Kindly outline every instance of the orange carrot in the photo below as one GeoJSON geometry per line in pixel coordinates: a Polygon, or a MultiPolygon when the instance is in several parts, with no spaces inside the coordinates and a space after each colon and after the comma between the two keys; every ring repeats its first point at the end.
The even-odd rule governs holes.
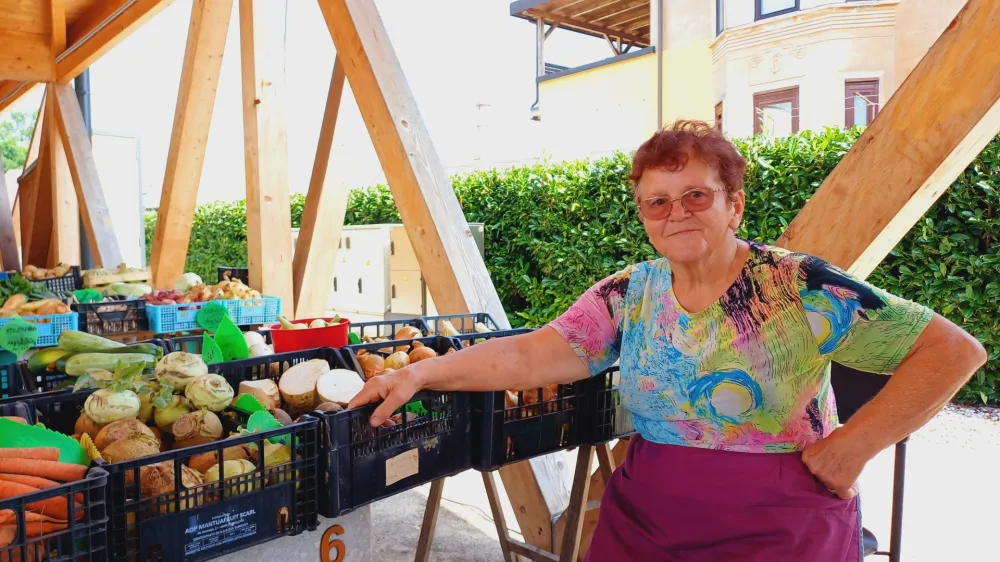
{"type": "MultiPolygon", "coordinates": [[[[26,509],[33,512],[63,520],[68,519],[68,499],[64,496],[56,496],[56,497],[44,499],[26,504],[26,509]]],[[[39,489],[28,485],[12,482],[4,481],[0,481],[0,499],[2,499],[24,495],[39,491],[39,489]]],[[[82,510],[77,512],[76,517],[79,518],[83,515],[82,510]]]]}
{"type": "Polygon", "coordinates": [[[25,418],[18,416],[0,416],[0,419],[5,419],[18,423],[27,425],[27,421],[25,418]]]}
{"type": "MultiPolygon", "coordinates": [[[[28,475],[10,474],[0,474],[0,481],[14,482],[31,486],[41,489],[47,489],[63,485],[57,482],[43,478],[28,475]]],[[[83,505],[83,493],[75,493],[75,502],[77,506],[83,505]]]]}
{"type": "MultiPolygon", "coordinates": [[[[25,555],[22,559],[22,551],[20,546],[12,548],[8,551],[0,551],[0,562],[42,562],[46,554],[46,540],[35,542],[29,542],[25,547],[25,555]]],[[[13,543],[16,532],[13,526],[2,526],[0,529],[0,545],[4,544],[5,539],[13,543]],[[9,539],[5,538],[9,535],[9,539]]]]}
{"type": "Polygon", "coordinates": [[[0,448],[0,458],[11,458],[58,461],[60,454],[59,449],[54,447],[36,447],[32,448],[0,448]]]}
{"type": "Polygon", "coordinates": [[[88,470],[86,466],[76,464],[44,460],[30,460],[18,458],[0,458],[0,473],[6,473],[36,476],[62,482],[69,482],[82,479],[88,470]]]}

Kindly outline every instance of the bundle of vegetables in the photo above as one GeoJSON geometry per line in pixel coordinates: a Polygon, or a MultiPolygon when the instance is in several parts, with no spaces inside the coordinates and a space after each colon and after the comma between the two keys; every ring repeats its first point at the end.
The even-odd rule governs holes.
{"type": "Polygon", "coordinates": [[[39,280],[62,277],[72,272],[72,266],[67,265],[60,263],[56,267],[48,269],[44,268],[39,268],[33,265],[27,265],[22,272],[23,277],[33,280],[39,280]]]}
{"type": "Polygon", "coordinates": [[[141,365],[143,369],[152,369],[163,355],[163,350],[160,346],[150,343],[139,343],[128,345],[98,336],[74,330],[68,330],[61,333],[56,347],[43,348],[35,352],[28,358],[27,367],[32,374],[51,373],[61,373],[74,377],[80,377],[89,369],[101,369],[112,372],[120,362],[129,365],[141,365]]]}
{"type": "Polygon", "coordinates": [[[32,282],[20,275],[16,274],[5,280],[0,280],[0,297],[3,301],[3,305],[0,309],[0,318],[8,318],[16,316],[25,316],[63,314],[70,312],[69,308],[64,302],[64,297],[50,291],[42,284],[32,282]]]}
{"type": "Polygon", "coordinates": [[[301,323],[292,323],[284,315],[278,315],[277,318],[280,324],[280,329],[285,330],[297,330],[321,328],[340,325],[343,322],[339,315],[335,315],[329,322],[321,318],[313,319],[309,324],[301,323]]]}
{"type": "MultiPolygon", "coordinates": [[[[143,297],[148,304],[161,305],[211,301],[222,300],[258,299],[262,296],[260,292],[250,288],[239,280],[228,280],[212,285],[206,285],[202,283],[198,283],[185,290],[178,289],[166,291],[155,291],[143,297]]],[[[186,283],[178,283],[177,287],[187,287],[186,283]]]]}
{"type": "MultiPolygon", "coordinates": [[[[59,461],[60,449],[53,447],[31,447],[27,448],[0,448],[0,500],[10,499],[57,487],[63,484],[80,480],[85,477],[87,466],[59,461]]],[[[25,535],[28,539],[67,529],[71,517],[79,522],[84,515],[82,494],[76,494],[74,514],[70,513],[69,494],[27,503],[24,507],[25,535]]],[[[12,544],[18,536],[17,517],[14,510],[0,510],[0,550],[12,544]]],[[[41,561],[43,552],[35,552],[36,543],[29,546],[29,556],[41,561]]],[[[16,552],[0,554],[0,559],[9,560],[16,559],[16,552]]]]}

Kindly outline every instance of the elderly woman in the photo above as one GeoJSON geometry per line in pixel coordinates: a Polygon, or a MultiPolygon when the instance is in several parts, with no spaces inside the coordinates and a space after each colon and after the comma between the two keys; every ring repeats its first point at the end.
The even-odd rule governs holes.
{"type": "Polygon", "coordinates": [[[593,285],[567,312],[544,328],[516,337],[495,339],[457,354],[426,361],[369,381],[352,406],[384,399],[370,420],[377,425],[421,389],[484,391],[504,389],[529,390],[553,383],[569,383],[603,371],[619,359],[623,403],[632,414],[636,432],[623,465],[615,471],[603,496],[599,521],[587,558],[593,561],[792,561],[837,562],[861,560],[860,514],[855,483],[869,459],[927,423],[987,359],[980,342],[941,316],[855,278],[816,257],[737,238],[744,207],[743,178],[746,163],[732,144],[704,122],[680,121],[647,139],[635,155],[631,177],[641,220],[661,258],[630,266],[593,285]],[[830,380],[831,360],[862,371],[894,375],[881,393],[839,428],[830,380]]]}

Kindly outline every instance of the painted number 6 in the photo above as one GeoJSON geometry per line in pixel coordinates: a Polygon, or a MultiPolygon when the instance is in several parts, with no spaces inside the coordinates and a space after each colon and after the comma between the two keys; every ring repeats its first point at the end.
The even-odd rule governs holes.
{"type": "Polygon", "coordinates": [[[320,558],[321,562],[343,562],[346,556],[346,550],[344,542],[337,537],[345,532],[343,528],[340,524],[334,524],[325,531],[320,544],[320,558]]]}

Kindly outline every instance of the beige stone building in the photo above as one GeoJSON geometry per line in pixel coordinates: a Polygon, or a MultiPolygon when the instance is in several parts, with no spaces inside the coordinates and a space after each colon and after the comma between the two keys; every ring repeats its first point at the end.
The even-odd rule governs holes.
{"type": "Polygon", "coordinates": [[[965,0],[520,0],[511,4],[511,14],[534,22],[538,29],[538,98],[535,107],[550,143],[568,147],[564,155],[611,148],[629,148],[639,143],[660,124],[682,116],[715,122],[728,136],[741,137],[759,133],[780,135],[807,129],[869,124],[962,6],[965,0]],[[563,68],[544,58],[544,42],[553,27],[588,34],[607,41],[612,57],[579,67],[563,68]]]}

